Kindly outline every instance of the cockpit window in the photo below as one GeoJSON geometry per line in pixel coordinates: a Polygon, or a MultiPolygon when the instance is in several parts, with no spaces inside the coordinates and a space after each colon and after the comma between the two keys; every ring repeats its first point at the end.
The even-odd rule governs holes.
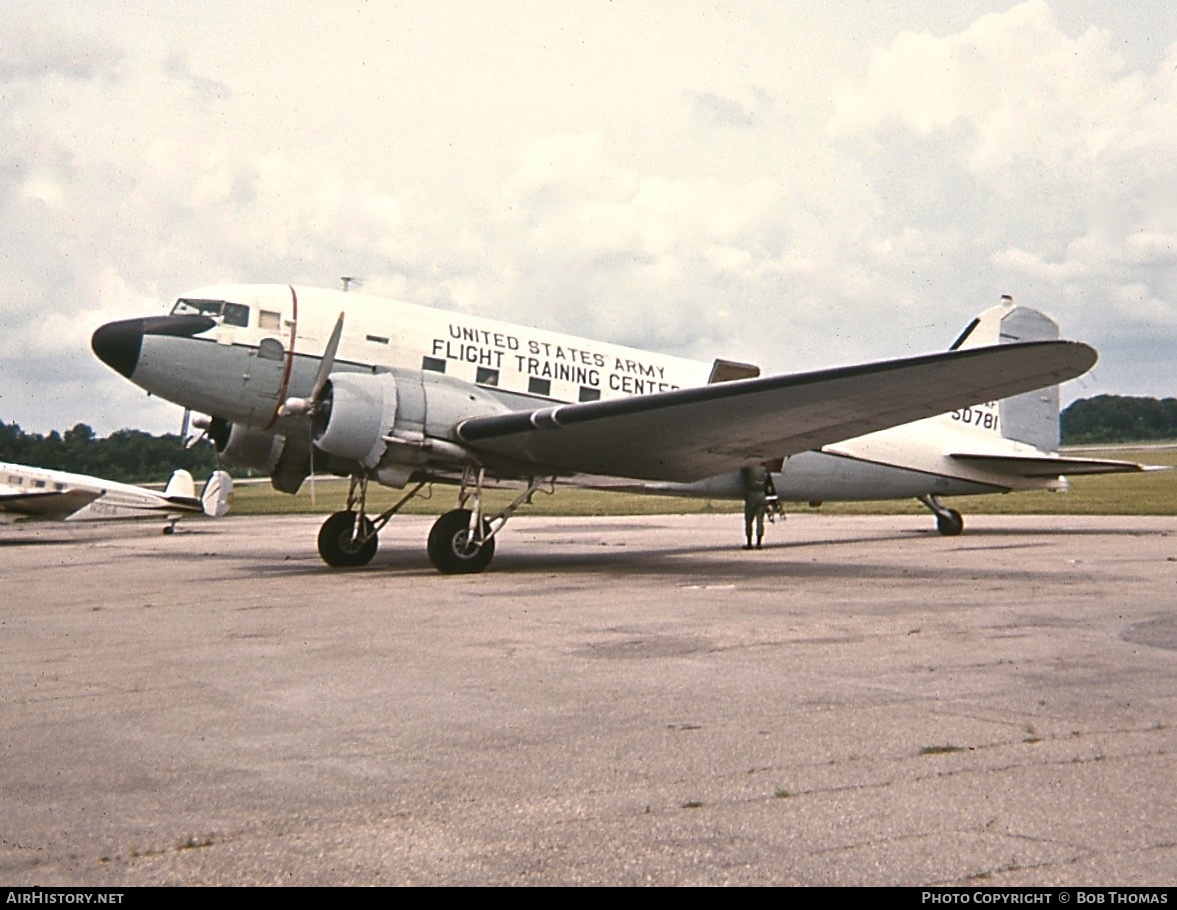
{"type": "Polygon", "coordinates": [[[209,316],[227,325],[242,327],[247,327],[249,323],[250,312],[248,306],[231,302],[215,300],[186,299],[181,298],[176,303],[171,311],[173,315],[185,315],[189,314],[209,316]]]}
{"type": "Polygon", "coordinates": [[[206,315],[216,318],[220,317],[224,305],[224,301],[212,300],[186,299],[182,298],[177,300],[171,312],[172,315],[206,315]]]}
{"type": "Polygon", "coordinates": [[[223,312],[223,319],[225,324],[241,327],[247,327],[249,324],[249,309],[247,306],[235,303],[225,302],[223,312]]]}

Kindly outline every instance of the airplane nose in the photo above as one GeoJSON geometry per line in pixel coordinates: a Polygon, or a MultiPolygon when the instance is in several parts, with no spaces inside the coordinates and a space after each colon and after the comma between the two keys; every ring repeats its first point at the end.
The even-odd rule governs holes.
{"type": "Polygon", "coordinates": [[[126,377],[131,378],[139,362],[145,336],[194,337],[216,326],[216,321],[206,315],[182,314],[129,319],[108,323],[98,328],[92,336],[92,350],[102,361],[126,377]]]}
{"type": "Polygon", "coordinates": [[[145,327],[144,319],[138,318],[108,323],[98,328],[92,336],[92,349],[99,359],[127,378],[131,377],[137,365],[141,351],[145,327]]]}

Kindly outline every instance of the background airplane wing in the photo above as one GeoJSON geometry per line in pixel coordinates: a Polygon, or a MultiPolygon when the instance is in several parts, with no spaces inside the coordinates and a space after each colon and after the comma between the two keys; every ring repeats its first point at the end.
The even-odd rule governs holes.
{"type": "Polygon", "coordinates": [[[465,420],[457,428],[458,437],[475,450],[537,467],[536,474],[573,472],[666,481],[689,482],[971,405],[1013,395],[1080,376],[1096,362],[1096,351],[1082,343],[1054,341],[979,348],[807,373],[735,381],[642,396],[549,407],[531,411],[465,420]]]}
{"type": "Polygon", "coordinates": [[[27,516],[55,520],[63,520],[103,495],[99,490],[75,490],[8,493],[0,494],[0,510],[7,511],[27,516]]]}

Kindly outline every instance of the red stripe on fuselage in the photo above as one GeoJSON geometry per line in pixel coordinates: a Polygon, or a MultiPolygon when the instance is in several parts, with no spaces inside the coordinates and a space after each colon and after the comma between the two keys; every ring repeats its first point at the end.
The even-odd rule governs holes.
{"type": "Polygon", "coordinates": [[[279,418],[282,407],[287,397],[287,393],[295,358],[295,346],[297,329],[298,311],[297,293],[293,287],[289,285],[292,297],[292,319],[289,344],[286,356],[286,362],[274,412],[264,429],[268,431],[273,427],[279,418]]]}

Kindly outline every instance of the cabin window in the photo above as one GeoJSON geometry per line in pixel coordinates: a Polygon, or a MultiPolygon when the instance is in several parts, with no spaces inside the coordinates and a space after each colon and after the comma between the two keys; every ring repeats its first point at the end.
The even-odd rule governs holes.
{"type": "Polygon", "coordinates": [[[36,489],[42,489],[46,487],[46,480],[34,480],[32,483],[32,487],[36,489]]]}
{"type": "Polygon", "coordinates": [[[499,370],[485,367],[479,367],[476,376],[476,383],[489,386],[498,386],[499,382],[499,370]]]}
{"type": "Polygon", "coordinates": [[[444,359],[427,356],[422,357],[422,370],[440,373],[445,373],[446,369],[446,363],[444,359]]]}
{"type": "Polygon", "coordinates": [[[579,392],[579,402],[589,402],[599,400],[601,396],[600,390],[596,388],[581,386],[579,392]]]}
{"type": "Polygon", "coordinates": [[[265,360],[280,361],[285,358],[285,349],[281,342],[273,338],[266,338],[261,341],[258,348],[258,357],[265,360]]]}
{"type": "Polygon", "coordinates": [[[279,331],[281,324],[281,314],[277,312],[264,310],[259,310],[259,329],[269,331],[279,331]]]}
{"type": "Polygon", "coordinates": [[[546,397],[550,396],[550,390],[551,384],[550,380],[533,377],[529,378],[529,385],[528,389],[529,393],[546,397]]]}

